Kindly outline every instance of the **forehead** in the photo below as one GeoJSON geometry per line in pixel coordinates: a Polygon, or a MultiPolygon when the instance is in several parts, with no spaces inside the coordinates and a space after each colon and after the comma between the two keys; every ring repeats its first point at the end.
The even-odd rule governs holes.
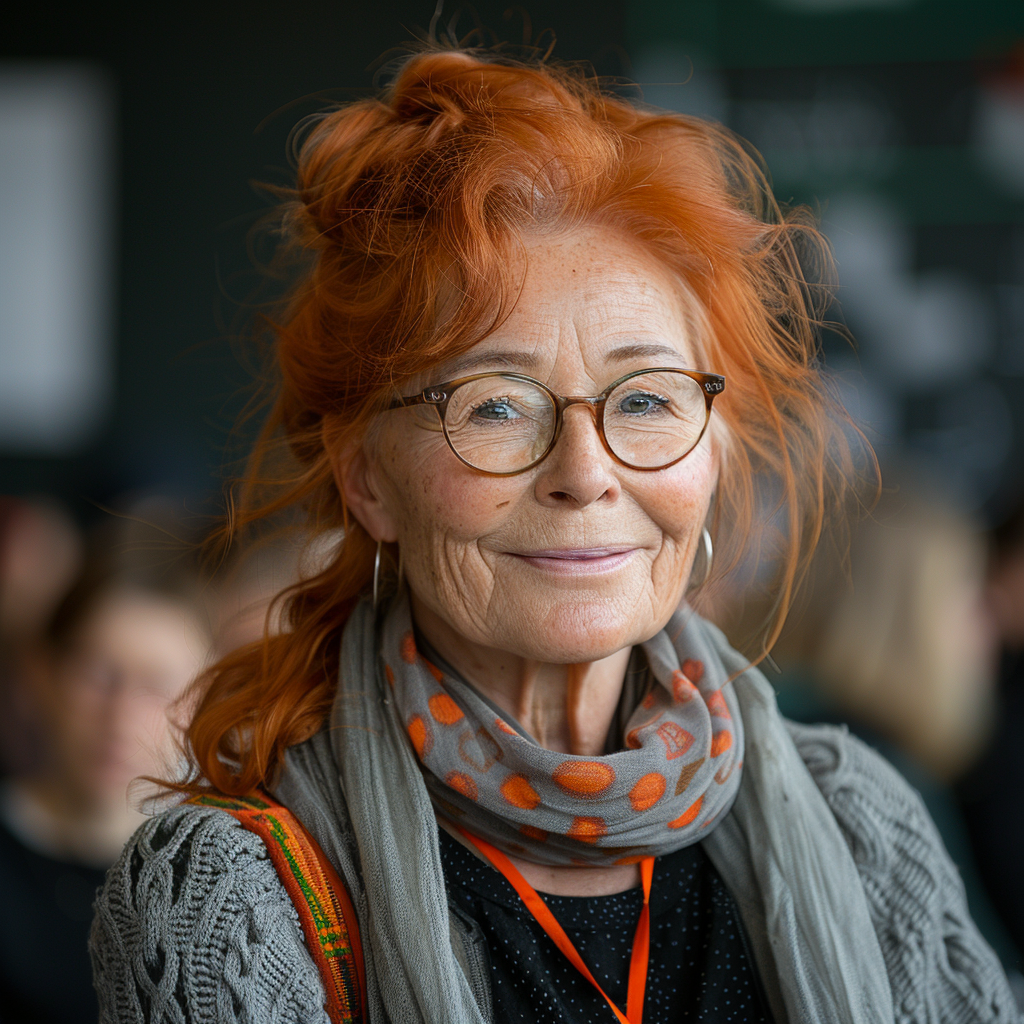
{"type": "Polygon", "coordinates": [[[618,229],[595,226],[557,235],[537,235],[526,239],[521,293],[510,315],[495,331],[460,358],[445,365],[451,374],[494,368],[513,368],[526,372],[553,371],[573,365],[592,376],[620,366],[669,365],[695,367],[696,341],[694,306],[682,281],[640,244],[618,229]]]}
{"type": "Polygon", "coordinates": [[[188,609],[169,598],[141,591],[125,589],[112,591],[102,596],[80,626],[75,641],[76,647],[93,653],[150,663],[188,659],[202,643],[200,627],[188,609]]]}

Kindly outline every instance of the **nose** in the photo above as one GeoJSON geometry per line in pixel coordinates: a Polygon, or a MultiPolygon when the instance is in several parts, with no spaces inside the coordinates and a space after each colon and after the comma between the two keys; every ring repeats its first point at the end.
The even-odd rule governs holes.
{"type": "Polygon", "coordinates": [[[112,739],[119,741],[133,738],[132,704],[130,688],[123,677],[119,675],[107,693],[103,708],[104,723],[107,735],[112,739]]]}
{"type": "Polygon", "coordinates": [[[570,506],[582,509],[599,500],[615,501],[621,492],[621,485],[614,471],[615,463],[602,444],[597,428],[594,410],[584,405],[574,405],[565,410],[561,433],[555,447],[541,465],[535,486],[537,500],[548,506],[570,506]]]}

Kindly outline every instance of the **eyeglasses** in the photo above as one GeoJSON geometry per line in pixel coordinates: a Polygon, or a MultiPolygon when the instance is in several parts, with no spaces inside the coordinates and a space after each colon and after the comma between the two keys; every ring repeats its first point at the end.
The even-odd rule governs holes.
{"type": "Polygon", "coordinates": [[[557,444],[566,408],[577,403],[591,407],[602,443],[614,460],[629,468],[651,472],[677,463],[696,447],[707,428],[714,398],[726,388],[724,376],[674,368],[658,367],[632,372],[615,381],[596,397],[559,396],[539,380],[516,373],[492,372],[477,374],[429,386],[417,395],[395,399],[389,410],[425,404],[436,408],[448,446],[463,463],[490,476],[507,476],[525,472],[540,463],[557,444]]]}

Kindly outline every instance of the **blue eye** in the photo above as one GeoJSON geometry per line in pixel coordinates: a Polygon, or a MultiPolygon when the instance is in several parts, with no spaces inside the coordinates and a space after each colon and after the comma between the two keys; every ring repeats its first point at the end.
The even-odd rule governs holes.
{"type": "Polygon", "coordinates": [[[626,415],[635,416],[643,416],[652,414],[669,405],[669,400],[648,392],[632,392],[620,400],[618,404],[618,411],[626,415]]]}
{"type": "Polygon", "coordinates": [[[505,421],[518,418],[519,414],[509,399],[494,399],[483,403],[475,408],[472,414],[474,418],[492,421],[505,421]]]}

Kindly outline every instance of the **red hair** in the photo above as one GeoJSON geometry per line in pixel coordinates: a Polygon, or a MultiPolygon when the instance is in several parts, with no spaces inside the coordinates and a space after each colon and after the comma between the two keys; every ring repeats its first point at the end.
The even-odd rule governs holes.
{"type": "Polygon", "coordinates": [[[806,216],[779,210],[757,160],[728,130],[696,118],[644,110],[608,94],[581,71],[437,50],[408,58],[384,93],[325,113],[312,123],[298,146],[297,185],[284,209],[287,244],[308,261],[273,332],[280,387],[225,532],[228,536],[286,509],[301,507],[313,533],[344,532],[323,571],[285,592],[285,631],[225,657],[198,681],[198,707],[186,734],[197,786],[203,779],[226,793],[241,793],[270,780],[284,750],[320,729],[336,687],[341,630],[372,575],[374,545],[360,525],[347,517],[328,456],[357,444],[386,399],[417,375],[473,345],[497,325],[514,304],[519,285],[514,256],[527,232],[600,222],[624,229],[677,274],[701,309],[703,367],[726,375],[729,386],[715,407],[729,431],[715,502],[716,565],[735,564],[753,537],[756,477],[765,473],[778,480],[785,521],[778,624],[831,507],[838,507],[854,461],[816,364],[822,290],[810,285],[831,267],[826,246],[806,216]],[[282,440],[299,468],[290,474],[273,472],[271,454],[282,440]]]}

